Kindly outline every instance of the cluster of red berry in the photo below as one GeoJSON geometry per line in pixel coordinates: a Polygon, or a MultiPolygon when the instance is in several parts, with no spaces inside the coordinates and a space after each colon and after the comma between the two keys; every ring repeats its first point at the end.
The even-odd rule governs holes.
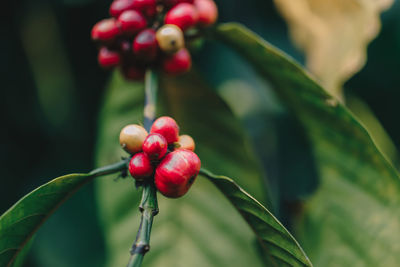
{"type": "Polygon", "coordinates": [[[141,80],[147,67],[160,67],[168,74],[179,74],[188,71],[191,67],[191,55],[185,47],[184,32],[197,27],[206,27],[215,23],[218,15],[218,10],[213,0],[114,0],[110,7],[110,14],[112,18],[102,20],[93,27],[91,35],[93,40],[97,41],[100,45],[98,61],[101,66],[107,68],[121,66],[122,72],[127,79],[141,80]]]}
{"type": "Polygon", "coordinates": [[[193,152],[195,148],[195,144],[192,138],[187,135],[183,135],[179,136],[179,128],[175,120],[170,117],[159,117],[153,124],[149,134],[142,126],[133,124],[123,128],[120,134],[120,144],[125,150],[133,155],[129,164],[129,171],[133,178],[139,181],[145,181],[154,177],[154,182],[157,188],[164,196],[172,198],[177,198],[185,195],[195,180],[200,170],[201,163],[199,157],[193,152]]]}

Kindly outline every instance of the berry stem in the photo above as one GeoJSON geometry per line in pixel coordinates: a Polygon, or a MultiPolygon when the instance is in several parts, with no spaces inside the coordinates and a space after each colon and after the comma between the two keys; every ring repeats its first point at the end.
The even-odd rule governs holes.
{"type": "Polygon", "coordinates": [[[158,82],[158,78],[157,74],[153,71],[149,69],[146,73],[145,76],[145,97],[144,118],[144,128],[149,132],[152,125],[155,119],[156,115],[156,110],[158,82]]]}
{"type": "Polygon", "coordinates": [[[116,163],[106,166],[96,169],[90,172],[90,176],[91,175],[95,177],[106,175],[114,173],[121,171],[122,172],[127,170],[129,162],[129,159],[126,159],[116,163]]]}
{"type": "Polygon", "coordinates": [[[140,210],[142,213],[141,221],[140,225],[135,242],[132,247],[131,252],[131,257],[127,267],[137,267],[141,266],[145,253],[149,252],[150,246],[149,244],[150,240],[150,235],[154,216],[158,214],[158,205],[157,201],[156,188],[152,182],[143,186],[143,191],[142,198],[140,206],[140,210]]]}
{"type": "MultiPolygon", "coordinates": [[[[139,208],[142,214],[141,221],[135,242],[131,249],[131,256],[127,267],[140,267],[142,263],[144,256],[150,249],[150,235],[153,222],[153,219],[158,213],[157,191],[154,184],[154,179],[151,179],[150,182],[143,184],[143,188],[142,197],[139,208]]],[[[151,126],[155,120],[158,78],[156,73],[149,69],[146,73],[145,80],[145,96],[144,119],[144,128],[148,131],[150,131],[151,126]]]]}

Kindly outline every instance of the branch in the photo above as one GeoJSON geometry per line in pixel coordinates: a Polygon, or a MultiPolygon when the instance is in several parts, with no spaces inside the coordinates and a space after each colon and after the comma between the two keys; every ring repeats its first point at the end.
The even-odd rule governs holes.
{"type": "Polygon", "coordinates": [[[140,210],[142,213],[141,221],[138,233],[134,244],[131,250],[131,257],[127,267],[137,267],[141,266],[144,256],[150,249],[150,244],[149,246],[150,239],[150,235],[153,221],[153,217],[158,214],[158,207],[157,200],[156,189],[152,181],[150,183],[143,186],[143,191],[142,198],[140,206],[140,210]]]}
{"type": "Polygon", "coordinates": [[[152,125],[155,119],[156,115],[157,92],[158,86],[158,78],[157,74],[150,70],[149,69],[146,73],[145,80],[145,97],[144,118],[144,128],[149,132],[152,125]]]}
{"type": "MultiPolygon", "coordinates": [[[[150,235],[154,216],[158,214],[157,191],[154,184],[154,179],[148,179],[151,180],[143,185],[142,199],[139,208],[142,214],[141,221],[135,242],[131,249],[131,256],[127,267],[137,267],[141,266],[144,256],[150,249],[150,235]]],[[[144,126],[147,131],[149,131],[155,118],[157,90],[157,76],[153,71],[149,70],[146,72],[145,83],[145,96],[144,119],[144,126]]]]}
{"type": "Polygon", "coordinates": [[[95,177],[106,175],[114,173],[119,172],[119,171],[124,172],[127,170],[129,162],[129,158],[127,159],[125,159],[117,163],[99,168],[94,170],[90,172],[90,175],[92,175],[95,177]]]}

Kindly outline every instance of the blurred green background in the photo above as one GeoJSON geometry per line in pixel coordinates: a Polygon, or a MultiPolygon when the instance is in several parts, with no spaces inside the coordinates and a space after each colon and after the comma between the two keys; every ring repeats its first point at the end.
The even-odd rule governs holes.
{"type": "MultiPolygon", "coordinates": [[[[2,182],[0,189],[0,212],[2,213],[26,193],[52,178],[72,172],[86,172],[93,168],[97,113],[100,108],[103,93],[110,73],[100,69],[97,64],[97,52],[90,38],[90,30],[93,24],[107,16],[109,1],[60,0],[54,1],[4,1],[0,25],[1,31],[0,53],[3,64],[1,65],[2,97],[1,113],[3,123],[0,146],[2,182]]],[[[243,120],[272,185],[275,202],[283,203],[284,209],[274,211],[287,224],[291,224],[284,208],[289,210],[296,206],[300,191],[302,196],[312,191],[315,186],[312,182],[300,190],[291,191],[287,186],[295,175],[313,176],[314,171],[313,162],[308,146],[298,126],[282,109],[272,95],[262,95],[271,105],[267,107],[246,107],[254,109],[249,116],[245,106],[234,111],[243,116],[243,120]],[[271,114],[271,120],[266,120],[265,114],[271,114]]],[[[92,188],[90,184],[70,200],[46,223],[37,236],[26,266],[100,266],[104,259],[104,248],[101,229],[98,224],[92,188]]],[[[400,127],[398,123],[400,87],[400,4],[397,0],[392,8],[382,15],[382,32],[369,46],[367,65],[345,85],[345,94],[351,97],[355,96],[364,101],[377,117],[398,149],[400,145],[400,127]]],[[[290,41],[286,24],[277,12],[272,1],[258,0],[219,0],[220,21],[236,21],[241,22],[302,63],[305,59],[290,41]]],[[[196,67],[206,78],[208,82],[218,88],[229,103],[233,88],[227,81],[234,81],[236,93],[239,98],[247,86],[266,86],[234,55],[215,43],[206,42],[205,46],[194,58],[196,67]]]]}

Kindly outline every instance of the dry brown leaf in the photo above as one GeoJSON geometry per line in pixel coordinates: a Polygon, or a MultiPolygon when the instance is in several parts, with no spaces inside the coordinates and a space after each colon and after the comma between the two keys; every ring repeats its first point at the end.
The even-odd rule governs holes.
{"type": "Polygon", "coordinates": [[[393,0],[274,0],[277,7],[288,23],[291,35],[294,41],[306,54],[306,63],[307,67],[321,82],[330,93],[342,100],[342,87],[345,81],[347,80],[364,66],[366,59],[366,49],[370,41],[376,37],[380,29],[380,13],[392,6],[393,0]]]}

